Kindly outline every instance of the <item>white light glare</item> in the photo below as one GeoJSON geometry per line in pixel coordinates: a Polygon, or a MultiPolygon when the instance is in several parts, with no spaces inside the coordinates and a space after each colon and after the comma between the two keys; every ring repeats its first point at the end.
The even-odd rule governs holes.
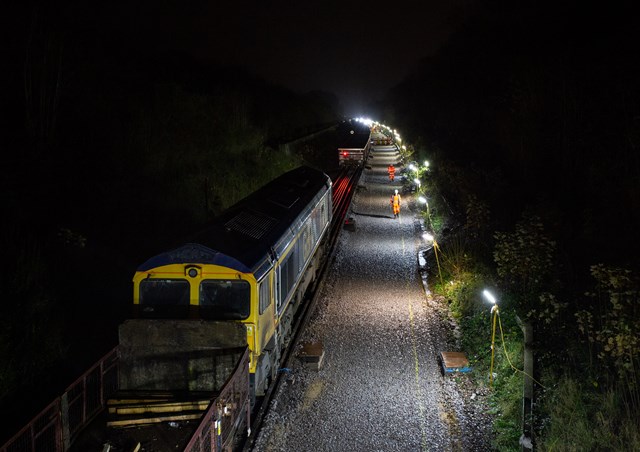
{"type": "Polygon", "coordinates": [[[429,166],[429,162],[427,161],[425,161],[424,166],[428,168],[429,166]]]}
{"type": "Polygon", "coordinates": [[[413,171],[416,169],[414,165],[412,164],[410,164],[409,167],[410,170],[413,171]]]}
{"type": "Polygon", "coordinates": [[[425,197],[421,196],[419,196],[418,199],[419,202],[423,204],[427,204],[427,199],[425,197]]]}
{"type": "Polygon", "coordinates": [[[417,178],[415,178],[414,181],[419,187],[421,184],[420,180],[417,178]]]}
{"type": "Polygon", "coordinates": [[[483,294],[486,299],[493,304],[496,304],[497,302],[495,298],[487,289],[483,290],[483,294]]]}
{"type": "Polygon", "coordinates": [[[434,239],[433,235],[430,234],[426,232],[422,234],[423,239],[426,241],[430,242],[434,241],[434,239]]]}

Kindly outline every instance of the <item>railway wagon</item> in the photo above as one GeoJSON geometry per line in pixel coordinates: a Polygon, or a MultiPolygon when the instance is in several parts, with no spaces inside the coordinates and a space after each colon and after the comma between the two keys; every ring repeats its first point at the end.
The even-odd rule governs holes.
{"type": "Polygon", "coordinates": [[[356,120],[351,119],[339,125],[338,130],[338,163],[340,167],[349,166],[362,166],[368,158],[371,145],[371,131],[369,127],[363,123],[356,120]]]}
{"type": "Polygon", "coordinates": [[[369,152],[371,145],[369,133],[357,133],[359,134],[354,134],[345,140],[343,145],[338,148],[338,156],[339,166],[359,166],[364,164],[368,157],[369,152]]]}
{"type": "Polygon", "coordinates": [[[133,279],[134,316],[120,327],[120,346],[126,350],[121,376],[127,389],[166,389],[196,391],[213,391],[229,372],[235,358],[226,358],[215,351],[249,345],[250,394],[254,397],[263,395],[277,372],[281,356],[290,341],[296,311],[303,301],[306,290],[315,279],[325,252],[324,239],[330,225],[332,213],[332,181],[324,172],[303,166],[282,175],[230,208],[186,244],[153,257],[138,267],[133,279]]]}

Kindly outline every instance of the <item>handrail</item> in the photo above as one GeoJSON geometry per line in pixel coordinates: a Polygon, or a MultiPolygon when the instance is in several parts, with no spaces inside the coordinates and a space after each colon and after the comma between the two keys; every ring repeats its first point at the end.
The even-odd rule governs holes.
{"type": "Polygon", "coordinates": [[[55,399],[25,426],[0,448],[0,452],[32,452],[43,450],[54,452],[64,452],[70,448],[74,436],[96,416],[104,407],[105,401],[109,394],[117,389],[118,347],[115,347],[70,385],[63,394],[55,399]]]}

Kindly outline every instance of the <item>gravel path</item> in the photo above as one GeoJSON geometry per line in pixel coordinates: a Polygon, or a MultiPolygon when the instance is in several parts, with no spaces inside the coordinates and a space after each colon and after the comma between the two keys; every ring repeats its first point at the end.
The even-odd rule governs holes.
{"type": "Polygon", "coordinates": [[[393,189],[400,188],[399,177],[393,185],[388,180],[385,167],[398,158],[396,152],[384,147],[377,147],[370,162],[372,169],[366,169],[353,202],[351,215],[356,219],[356,231],[343,231],[338,243],[334,261],[320,294],[319,304],[300,342],[322,341],[326,353],[320,370],[311,370],[296,359],[286,381],[277,393],[253,450],[261,451],[490,451],[490,419],[486,412],[485,391],[474,387],[465,375],[442,377],[437,361],[438,351],[456,350],[446,304],[426,293],[418,269],[418,252],[422,249],[420,224],[411,209],[415,201],[409,196],[403,197],[400,219],[394,219],[389,202],[393,189]]]}

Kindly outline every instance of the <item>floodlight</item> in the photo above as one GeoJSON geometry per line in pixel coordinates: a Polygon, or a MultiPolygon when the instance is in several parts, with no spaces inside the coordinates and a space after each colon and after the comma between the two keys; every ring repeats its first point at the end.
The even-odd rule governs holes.
{"type": "Polygon", "coordinates": [[[493,295],[487,290],[485,289],[483,292],[484,297],[490,302],[495,305],[497,302],[497,301],[493,295]]]}

